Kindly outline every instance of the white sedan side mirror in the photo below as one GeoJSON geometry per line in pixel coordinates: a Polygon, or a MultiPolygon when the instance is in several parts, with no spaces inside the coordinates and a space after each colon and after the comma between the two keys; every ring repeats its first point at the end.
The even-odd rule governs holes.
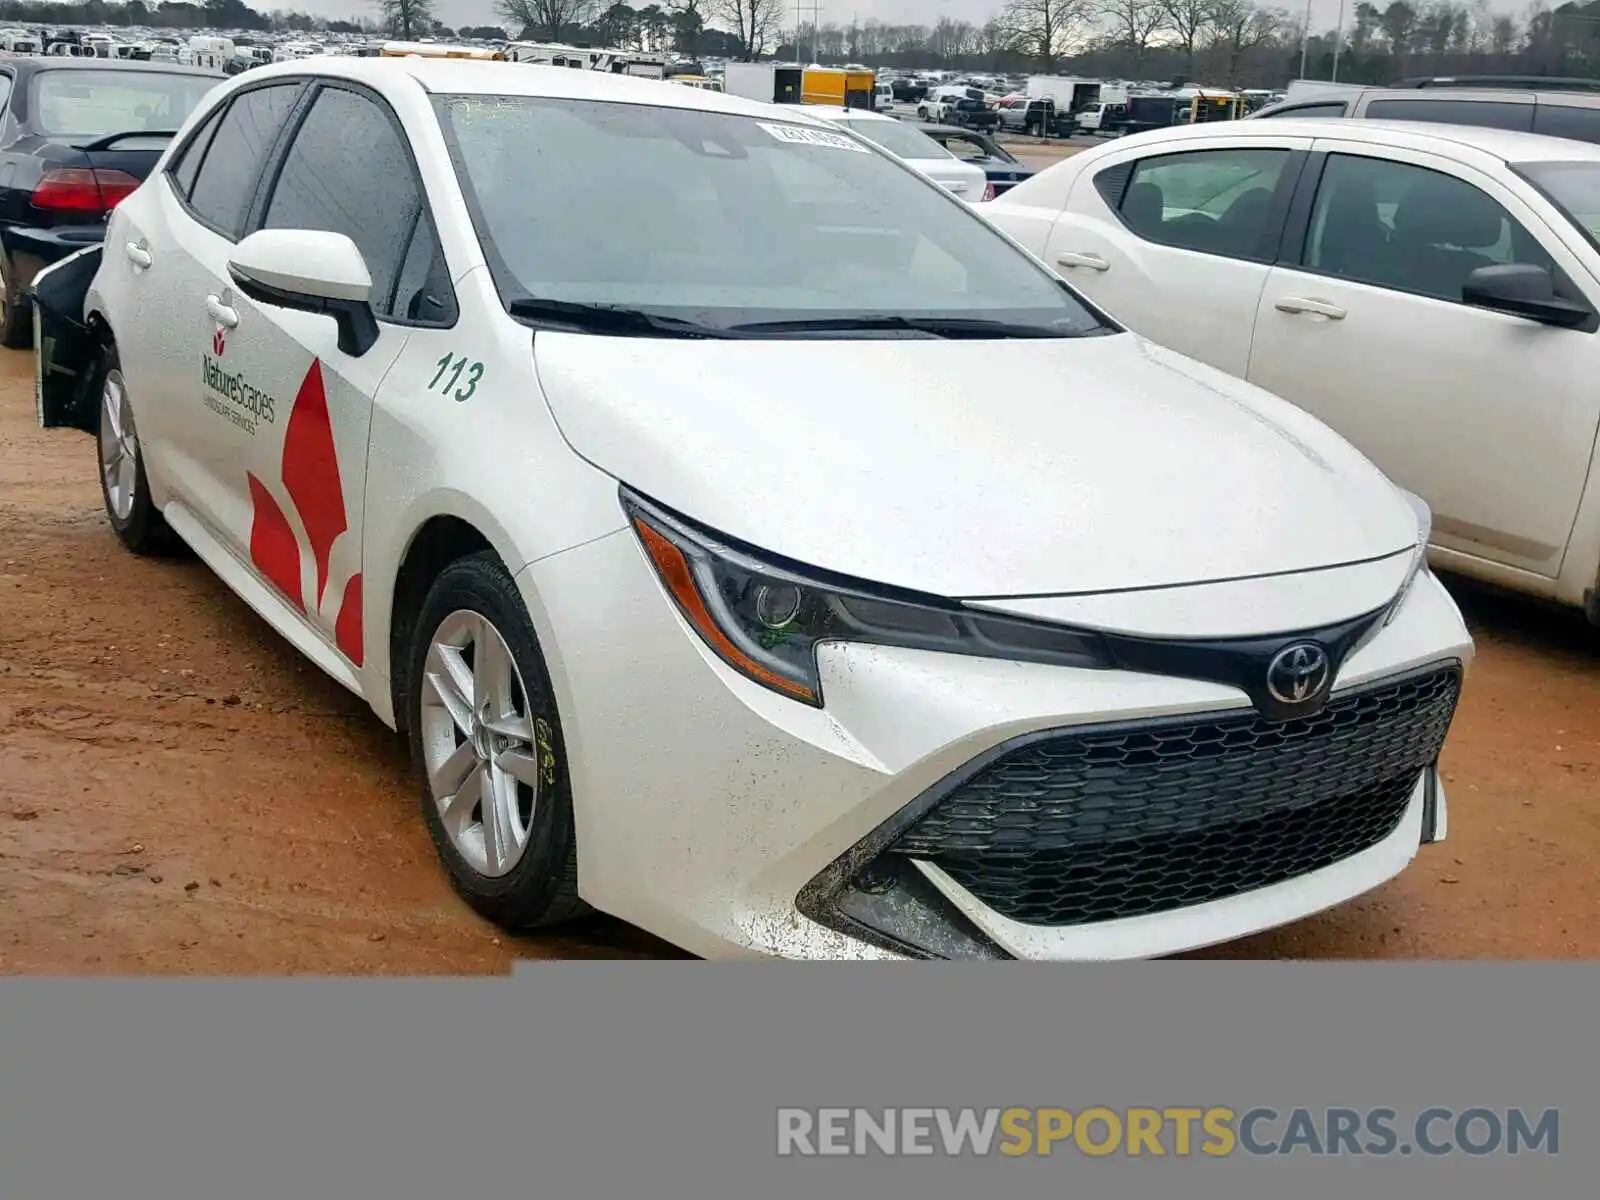
{"type": "Polygon", "coordinates": [[[338,324],[338,346],[344,353],[359,357],[377,340],[378,328],[370,303],[372,280],[360,250],[348,236],[331,232],[290,229],[262,229],[247,236],[234,249],[228,261],[229,275],[242,292],[258,303],[332,316],[338,324]]]}

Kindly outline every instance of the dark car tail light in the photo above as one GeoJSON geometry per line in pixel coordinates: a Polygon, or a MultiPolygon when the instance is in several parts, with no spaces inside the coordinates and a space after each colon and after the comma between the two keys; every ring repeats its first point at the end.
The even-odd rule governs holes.
{"type": "Polygon", "coordinates": [[[113,208],[140,186],[141,180],[119,170],[75,167],[48,169],[32,193],[31,202],[35,208],[57,212],[70,212],[99,215],[113,208]]]}

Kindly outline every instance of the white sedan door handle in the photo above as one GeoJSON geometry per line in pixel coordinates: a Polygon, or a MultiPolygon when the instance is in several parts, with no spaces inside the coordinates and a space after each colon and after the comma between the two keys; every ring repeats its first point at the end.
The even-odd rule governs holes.
{"type": "Polygon", "coordinates": [[[1109,269],[1110,263],[1102,257],[1091,253],[1069,252],[1057,254],[1057,264],[1068,267],[1081,267],[1097,271],[1105,271],[1109,269]]]}
{"type": "Polygon", "coordinates": [[[206,300],[206,309],[209,315],[218,323],[227,328],[235,328],[240,320],[236,310],[223,304],[219,297],[214,295],[207,295],[206,300]]]}
{"type": "Polygon", "coordinates": [[[1276,310],[1290,314],[1312,313],[1333,320],[1343,320],[1346,315],[1346,310],[1327,302],[1309,298],[1290,296],[1278,299],[1275,303],[1276,310]]]}
{"type": "Polygon", "coordinates": [[[137,268],[143,269],[148,268],[153,264],[153,257],[144,246],[130,242],[125,245],[125,254],[129,261],[137,268]]]}

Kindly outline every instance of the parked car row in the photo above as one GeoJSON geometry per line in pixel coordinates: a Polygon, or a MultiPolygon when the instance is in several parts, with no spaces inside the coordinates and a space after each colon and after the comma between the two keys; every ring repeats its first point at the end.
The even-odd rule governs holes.
{"type": "MultiPolygon", "coordinates": [[[[410,740],[424,820],[451,881],[477,911],[516,930],[600,908],[702,955],[855,958],[1098,958],[1161,955],[1293,920],[1377,886],[1447,831],[1437,763],[1473,647],[1456,607],[1425,566],[1431,514],[1332,429],[1261,388],[1138,336],[961,202],[984,177],[912,125],[857,111],[788,106],[586,71],[531,71],[513,64],[329,57],[263,67],[225,82],[181,123],[146,180],[112,208],[105,236],[36,280],[40,419],[92,433],[108,523],[133,553],[187,545],[302,653],[410,740]]],[[[1211,200],[1195,182],[1183,202],[1208,225],[1211,200]]],[[[1252,176],[1233,171],[1212,182],[1245,194],[1252,176]]],[[[1049,171],[1012,192],[1043,200],[1049,171]]]]}

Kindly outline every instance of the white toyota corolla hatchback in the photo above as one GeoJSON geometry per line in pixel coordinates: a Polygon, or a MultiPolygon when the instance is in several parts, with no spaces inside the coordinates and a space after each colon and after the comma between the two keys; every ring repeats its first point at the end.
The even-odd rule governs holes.
{"type": "Polygon", "coordinates": [[[411,739],[428,826],[453,883],[478,911],[512,929],[548,924],[595,907],[706,956],[1103,958],[1161,955],[1286,922],[1376,887],[1445,831],[1436,767],[1473,645],[1451,600],[1422,566],[1428,514],[1317,420],[1258,390],[1124,332],[958,200],[878,148],[792,109],[643,80],[514,64],[324,58],[263,68],[220,86],[183,127],[150,181],[114,210],[101,263],[68,261],[39,284],[41,419],[95,430],[109,522],[136,553],[185,542],[295,646],[411,739]]]}

